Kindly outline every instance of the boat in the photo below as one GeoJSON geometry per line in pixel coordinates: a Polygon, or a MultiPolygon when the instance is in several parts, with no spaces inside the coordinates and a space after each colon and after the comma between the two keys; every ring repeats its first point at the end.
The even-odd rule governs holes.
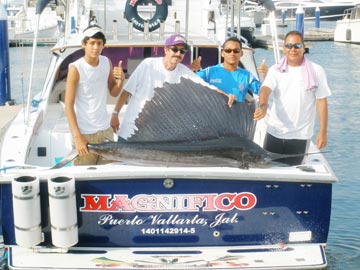
{"type": "Polygon", "coordinates": [[[245,1],[243,6],[244,12],[248,17],[252,17],[254,20],[256,27],[260,27],[264,22],[264,21],[267,16],[268,12],[266,8],[256,2],[252,1],[246,0],[245,1]]]}
{"type": "Polygon", "coordinates": [[[298,1],[278,0],[274,0],[274,5],[277,10],[277,14],[280,18],[281,12],[285,12],[287,18],[294,18],[298,7],[302,7],[304,10],[305,19],[314,19],[315,17],[316,8],[320,8],[320,18],[323,20],[337,20],[341,17],[344,12],[344,10],[355,6],[354,1],[348,0],[343,0],[339,1],[333,0],[314,0],[298,1]]]}
{"type": "MultiPolygon", "coordinates": [[[[249,10],[247,2],[241,1],[236,1],[227,0],[223,1],[210,1],[206,8],[208,11],[208,31],[214,31],[216,36],[220,41],[224,41],[228,37],[232,35],[237,35],[237,31],[239,31],[243,41],[249,45],[254,44],[255,40],[255,31],[257,26],[255,19],[260,20],[258,15],[254,12],[255,10],[254,5],[249,10]]],[[[198,7],[205,7],[203,5],[198,7]]]]}
{"type": "MultiPolygon", "coordinates": [[[[57,166],[72,150],[72,138],[64,110],[63,98],[68,64],[82,56],[81,33],[94,20],[105,29],[108,39],[103,53],[117,64],[121,58],[124,71],[128,77],[140,61],[149,56],[161,56],[164,40],[176,31],[187,37],[191,48],[185,55],[184,64],[188,64],[199,55],[203,56],[203,67],[220,62],[221,42],[216,37],[207,35],[207,9],[195,21],[190,12],[201,6],[200,1],[171,0],[171,5],[161,1],[125,12],[125,7],[121,1],[92,2],[80,0],[65,6],[65,26],[63,36],[50,51],[51,57],[41,93],[31,93],[31,72],[26,104],[4,132],[0,154],[1,225],[4,244],[6,267],[13,270],[34,269],[52,270],[77,269],[171,269],[321,269],[327,266],[325,250],[330,225],[332,186],[338,179],[323,155],[312,143],[304,164],[297,166],[281,166],[276,164],[266,167],[233,167],[222,164],[197,166],[193,164],[176,166],[154,163],[145,165],[121,162],[90,166],[57,166]],[[150,25],[149,13],[160,18],[167,16],[164,10],[170,14],[165,23],[159,19],[150,25]],[[144,13],[135,20],[127,20],[123,13],[144,13]]],[[[242,65],[258,78],[254,55],[255,51],[244,43],[242,65]]],[[[267,120],[260,120],[254,127],[253,144],[262,145],[267,120]]],[[[110,115],[115,105],[110,98],[107,108],[110,115]]],[[[33,50],[36,58],[36,45],[33,50]]]]}
{"type": "Polygon", "coordinates": [[[356,44],[360,44],[360,3],[353,8],[344,10],[344,14],[342,19],[337,21],[334,33],[334,41],[336,42],[340,42],[356,44]]]}
{"type": "Polygon", "coordinates": [[[39,21],[39,27],[37,27],[38,19],[36,12],[35,2],[27,0],[21,3],[16,1],[10,2],[6,5],[6,10],[8,14],[8,33],[10,45],[24,44],[29,43],[31,46],[35,33],[36,28],[38,31],[38,42],[55,44],[60,33],[59,28],[61,24],[61,19],[58,15],[56,3],[53,1],[44,9],[41,15],[41,19],[39,21]]]}

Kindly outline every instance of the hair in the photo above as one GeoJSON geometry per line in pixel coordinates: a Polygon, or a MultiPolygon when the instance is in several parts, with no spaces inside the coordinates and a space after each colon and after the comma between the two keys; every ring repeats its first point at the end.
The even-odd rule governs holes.
{"type": "MultiPolygon", "coordinates": [[[[83,38],[82,42],[86,43],[90,38],[98,39],[102,39],[103,41],[104,46],[106,43],[106,39],[105,35],[101,32],[97,32],[97,33],[90,37],[86,36],[83,38]]],[[[96,27],[102,29],[97,25],[91,25],[89,26],[82,31],[84,32],[88,29],[93,28],[91,27],[96,27]]]]}
{"type": "Polygon", "coordinates": [[[226,43],[231,41],[239,43],[240,49],[242,49],[242,43],[240,39],[235,36],[231,36],[233,37],[228,37],[230,38],[226,39],[222,46],[222,48],[224,48],[226,44],[226,43]]]}
{"type": "Polygon", "coordinates": [[[285,35],[284,42],[285,42],[288,37],[292,35],[296,35],[300,37],[301,39],[301,41],[304,45],[304,41],[303,36],[299,31],[295,30],[289,32],[285,35]]]}

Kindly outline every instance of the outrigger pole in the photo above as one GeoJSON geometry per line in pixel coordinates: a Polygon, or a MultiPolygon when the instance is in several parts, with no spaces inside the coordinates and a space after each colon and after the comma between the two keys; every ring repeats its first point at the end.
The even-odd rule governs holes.
{"type": "Polygon", "coordinates": [[[275,11],[270,11],[269,15],[270,27],[272,36],[272,40],[274,56],[276,64],[279,63],[280,59],[280,53],[278,41],[278,36],[277,32],[275,15],[275,11]]]}
{"type": "Polygon", "coordinates": [[[37,47],[38,35],[40,19],[41,14],[44,9],[50,1],[51,0],[39,0],[36,6],[36,10],[35,14],[37,15],[36,22],[36,27],[34,32],[34,36],[32,52],[31,65],[30,71],[29,84],[27,100],[27,108],[25,116],[25,120],[27,125],[30,117],[31,99],[31,94],[33,75],[35,57],[36,47],[37,47]]]}
{"type": "Polygon", "coordinates": [[[237,37],[238,37],[240,41],[241,39],[241,10],[240,12],[242,5],[242,1],[238,0],[237,1],[237,20],[238,18],[237,27],[237,37]]]}
{"type": "Polygon", "coordinates": [[[188,36],[188,31],[189,15],[189,0],[186,0],[186,12],[185,27],[185,37],[187,40],[188,36]]]}

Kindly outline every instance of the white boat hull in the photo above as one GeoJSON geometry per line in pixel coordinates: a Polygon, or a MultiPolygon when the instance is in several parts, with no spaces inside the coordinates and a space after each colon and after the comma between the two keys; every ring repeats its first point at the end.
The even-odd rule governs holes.
{"type": "Polygon", "coordinates": [[[360,44],[360,19],[356,19],[358,20],[343,20],[337,21],[337,22],[334,34],[334,41],[347,43],[360,44]]]}
{"type": "Polygon", "coordinates": [[[344,14],[342,19],[337,21],[336,23],[336,27],[334,33],[334,41],[339,42],[358,44],[360,44],[360,4],[353,8],[345,10],[344,14]]]}
{"type": "Polygon", "coordinates": [[[40,248],[31,250],[18,247],[12,247],[9,251],[9,258],[11,262],[10,268],[14,270],[47,269],[57,270],[64,269],[87,269],[87,270],[103,268],[121,269],[125,270],[148,269],[158,270],[163,269],[173,270],[177,269],[199,269],[203,270],[210,269],[267,269],[271,270],[280,269],[320,269],[327,265],[324,253],[324,249],[318,245],[294,245],[285,247],[275,246],[261,246],[256,249],[249,247],[240,248],[236,246],[221,247],[183,248],[174,249],[162,248],[137,248],[103,249],[90,249],[80,248],[67,250],[40,248]]]}

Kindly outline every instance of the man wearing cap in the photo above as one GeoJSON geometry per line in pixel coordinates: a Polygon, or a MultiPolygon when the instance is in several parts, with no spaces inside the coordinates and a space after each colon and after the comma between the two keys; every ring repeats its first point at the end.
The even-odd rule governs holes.
{"type": "MultiPolygon", "coordinates": [[[[185,54],[189,48],[187,41],[182,35],[174,34],[166,40],[164,48],[165,57],[157,57],[147,58],[142,61],[131,75],[124,87],[119,97],[112,116],[110,124],[113,129],[119,135],[119,141],[127,140],[135,131],[135,120],[146,102],[152,98],[156,87],[162,87],[165,82],[174,84],[179,82],[181,76],[187,77],[197,82],[207,86],[223,94],[223,92],[215,87],[210,85],[205,82],[186,66],[180,63],[184,58],[185,54]],[[118,113],[131,95],[127,109],[120,125],[119,122],[118,113]]],[[[236,97],[229,95],[228,105],[231,106],[236,97]]]]}
{"type": "Polygon", "coordinates": [[[109,91],[110,95],[115,97],[120,93],[124,80],[124,74],[121,67],[121,61],[117,67],[113,69],[111,61],[107,57],[100,55],[106,42],[105,34],[99,26],[94,25],[85,29],[83,33],[82,46],[86,55],[72,63],[70,63],[66,82],[65,103],[65,111],[73,137],[73,142],[77,151],[79,156],[73,163],[75,165],[95,165],[103,162],[100,157],[88,152],[87,143],[100,143],[106,140],[114,140],[113,131],[109,124],[109,116],[106,109],[107,97],[107,91],[109,91]],[[116,82],[115,78],[119,79],[116,82]]]}

